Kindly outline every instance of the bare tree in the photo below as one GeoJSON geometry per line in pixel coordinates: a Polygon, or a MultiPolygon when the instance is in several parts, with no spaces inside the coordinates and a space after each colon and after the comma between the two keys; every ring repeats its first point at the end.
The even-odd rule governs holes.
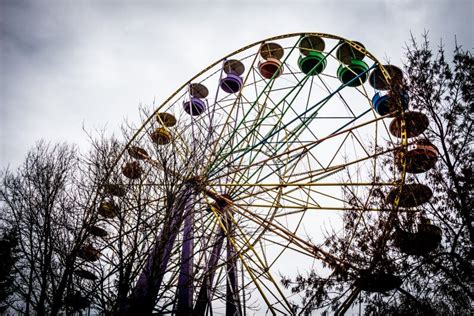
{"type": "Polygon", "coordinates": [[[10,304],[12,304],[11,297],[14,292],[14,281],[15,277],[14,268],[15,264],[18,259],[17,255],[18,239],[17,233],[14,227],[2,227],[3,234],[0,239],[0,256],[2,259],[0,263],[0,313],[5,312],[10,304]]]}
{"type": "MultiPolygon", "coordinates": [[[[150,141],[135,141],[127,147],[120,141],[99,136],[98,138],[90,137],[92,147],[87,153],[79,154],[73,145],[51,145],[41,141],[28,153],[23,164],[15,171],[5,170],[2,174],[2,182],[0,190],[2,214],[1,221],[2,233],[13,231],[18,238],[18,258],[13,267],[12,290],[12,300],[6,300],[6,307],[18,313],[45,315],[70,314],[88,308],[101,314],[118,313],[126,314],[131,310],[148,312],[173,309],[177,303],[175,293],[163,283],[172,284],[177,275],[171,275],[172,280],[164,279],[166,274],[180,264],[181,249],[175,239],[182,238],[179,232],[187,215],[176,210],[187,198],[189,184],[196,185],[192,179],[195,170],[180,157],[174,144],[163,146],[150,141]],[[155,306],[158,300],[163,303],[159,306],[155,306]],[[154,284],[155,280],[161,280],[160,284],[154,284]]],[[[129,140],[132,127],[125,128],[125,138],[129,140]]],[[[11,292],[5,285],[5,295],[11,292]]]]}
{"type": "Polygon", "coordinates": [[[14,266],[13,297],[8,307],[19,313],[45,315],[56,315],[61,312],[71,313],[90,306],[92,302],[91,290],[94,286],[95,275],[84,266],[98,258],[99,254],[91,244],[91,235],[101,233],[95,224],[98,219],[97,209],[98,183],[103,183],[102,161],[98,161],[99,150],[88,152],[87,157],[95,155],[93,164],[87,164],[85,157],[81,157],[74,146],[63,144],[51,145],[41,140],[29,151],[23,163],[15,172],[8,170],[3,171],[0,190],[2,215],[2,231],[14,230],[18,243],[18,257],[14,266]]]}
{"type": "Polygon", "coordinates": [[[68,258],[71,251],[71,246],[70,240],[75,237],[76,228],[79,224],[80,217],[76,209],[76,197],[70,192],[74,185],[74,173],[77,162],[76,152],[75,148],[67,145],[58,145],[52,146],[40,141],[27,155],[25,161],[15,174],[7,169],[2,177],[1,192],[2,221],[11,227],[15,227],[18,235],[19,257],[15,267],[16,276],[15,283],[15,303],[10,307],[25,314],[34,313],[41,315],[49,314],[54,304],[59,304],[57,300],[58,292],[63,290],[62,279],[67,272],[68,258]]]}

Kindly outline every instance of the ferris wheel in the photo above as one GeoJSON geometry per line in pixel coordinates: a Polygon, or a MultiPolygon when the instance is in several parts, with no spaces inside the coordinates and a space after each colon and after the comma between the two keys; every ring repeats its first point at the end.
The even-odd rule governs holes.
{"type": "MultiPolygon", "coordinates": [[[[430,195],[422,185],[405,190],[405,172],[414,166],[413,157],[406,158],[408,141],[406,125],[421,118],[414,112],[405,116],[409,97],[401,91],[395,95],[388,90],[404,75],[396,66],[382,64],[360,43],[329,34],[317,33],[296,33],[269,38],[241,48],[209,66],[179,88],[164,102],[150,111],[139,126],[131,130],[128,141],[109,176],[99,188],[98,209],[98,224],[89,228],[90,235],[107,239],[85,246],[80,254],[84,261],[98,261],[105,266],[114,262],[119,242],[143,239],[136,251],[143,259],[136,275],[131,275],[135,285],[126,291],[127,303],[117,309],[123,312],[156,311],[160,313],[191,315],[242,315],[252,307],[273,314],[293,314],[298,298],[281,287],[279,276],[313,268],[326,273],[337,266],[359,271],[349,262],[330,253],[325,247],[330,229],[336,233],[341,231],[341,215],[344,211],[377,212],[382,210],[369,207],[374,188],[387,187],[391,212],[396,212],[399,206],[414,207],[420,203],[407,203],[414,191],[418,196],[430,195]],[[380,168],[382,158],[394,155],[394,169],[380,168]],[[130,226],[117,228],[117,217],[130,226]]],[[[101,275],[101,286],[112,285],[119,269],[111,268],[101,275]]],[[[75,273],[84,278],[94,279],[85,269],[75,273]]],[[[409,131],[414,131],[418,125],[412,124],[409,131]]]]}

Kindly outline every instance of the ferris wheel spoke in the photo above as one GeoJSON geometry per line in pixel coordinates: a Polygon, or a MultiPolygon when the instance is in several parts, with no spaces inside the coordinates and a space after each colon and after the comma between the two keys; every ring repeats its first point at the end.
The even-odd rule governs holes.
{"type": "Polygon", "coordinates": [[[385,185],[392,186],[396,183],[392,182],[353,182],[349,183],[343,182],[345,183],[325,182],[327,183],[321,182],[291,182],[287,183],[260,183],[262,184],[256,183],[222,183],[218,186],[227,187],[233,187],[237,186],[248,187],[270,187],[272,190],[277,188],[296,187],[302,188],[309,187],[325,187],[336,186],[340,187],[351,186],[383,186],[385,185]]]}
{"type": "MultiPolygon", "coordinates": [[[[256,105],[263,94],[264,96],[266,89],[270,90],[274,83],[274,80],[269,80],[271,81],[267,82],[265,86],[259,94],[253,104],[252,103],[252,108],[256,105]]],[[[231,134],[231,135],[226,142],[222,145],[220,149],[219,148],[218,150],[216,146],[216,151],[212,151],[217,153],[214,155],[218,157],[222,154],[222,150],[227,146],[229,142],[235,135],[236,134],[231,134]]],[[[250,111],[249,110],[244,116],[241,122],[245,122],[245,121],[247,117],[250,113],[250,111]]],[[[288,58],[291,54],[291,53],[295,48],[298,42],[299,41],[297,41],[286,58],[288,58]]],[[[234,131],[236,131],[239,127],[239,125],[238,125],[234,131]]],[[[262,120],[263,123],[263,121],[266,117],[265,116],[262,120]]],[[[218,161],[215,163],[219,163],[222,161],[218,161]]],[[[212,166],[210,166],[210,170],[212,170],[212,166]]],[[[269,114],[272,112],[270,110],[269,114]]],[[[254,125],[257,126],[259,125],[254,125]]]]}
{"type": "Polygon", "coordinates": [[[313,207],[320,208],[321,206],[320,202],[318,202],[314,199],[321,197],[326,197],[332,201],[337,202],[344,203],[344,200],[338,197],[316,190],[312,187],[296,187],[291,190],[285,192],[285,195],[281,198],[280,203],[283,208],[294,206],[305,208],[313,207]],[[297,192],[300,197],[295,196],[297,192]]]}
{"type": "MultiPolygon", "coordinates": [[[[348,103],[339,91],[336,94],[339,99],[341,100],[345,107],[350,113],[351,114],[351,118],[355,118],[356,116],[356,115],[351,108],[348,103]]],[[[323,76],[318,76],[318,78],[328,93],[331,93],[331,90],[328,85],[323,79],[323,76]]]]}
{"type": "MultiPolygon", "coordinates": [[[[243,137],[234,147],[228,148],[228,152],[234,152],[238,150],[238,146],[242,145],[242,142],[246,140],[249,136],[254,135],[257,130],[257,127],[259,127],[263,124],[264,120],[268,118],[278,107],[285,99],[289,94],[295,90],[297,86],[296,85],[285,97],[282,101],[280,101],[265,114],[258,122],[258,124],[256,124],[248,131],[247,136],[243,137]]],[[[238,155],[232,162],[234,162],[242,157],[246,153],[250,150],[254,149],[258,146],[260,146],[269,139],[288,127],[289,124],[287,124],[277,129],[273,126],[271,130],[261,139],[259,139],[257,143],[245,148],[244,146],[243,154],[238,155]]],[[[222,158],[220,161],[219,159],[209,168],[209,174],[213,174],[214,166],[222,162],[222,158]]],[[[227,141],[222,148],[229,144],[227,141]]],[[[223,153],[222,149],[217,155],[223,153]]],[[[231,137],[235,136],[235,131],[231,136],[231,137]]],[[[221,169],[217,169],[217,172],[221,171],[221,169]]],[[[283,117],[281,115],[279,122],[283,117]]],[[[308,80],[306,76],[304,80],[308,80]]],[[[299,93],[300,89],[297,93],[299,93]]]]}
{"type": "MultiPolygon", "coordinates": [[[[263,218],[256,213],[251,211],[247,208],[244,208],[238,205],[235,205],[238,207],[233,209],[234,212],[257,224],[266,225],[270,231],[290,242],[294,245],[298,246],[310,253],[317,258],[323,261],[333,264],[343,263],[336,257],[326,252],[320,248],[296,235],[282,226],[274,223],[263,218]]],[[[344,264],[348,264],[344,262],[344,264]]]]}
{"type": "MultiPolygon", "coordinates": [[[[247,198],[253,196],[257,196],[262,193],[280,187],[296,187],[301,188],[307,186],[307,187],[322,186],[338,186],[351,185],[360,186],[383,185],[394,185],[397,183],[391,182],[384,183],[366,182],[362,183],[358,182],[344,183],[334,183],[320,182],[324,177],[331,176],[344,170],[344,168],[362,161],[372,159],[372,157],[366,157],[366,158],[355,160],[357,161],[348,162],[343,165],[339,165],[320,170],[314,173],[310,173],[303,176],[292,181],[287,180],[283,183],[270,183],[254,184],[250,183],[246,184],[239,184],[239,187],[245,188],[254,187],[260,187],[261,189],[246,195],[241,196],[241,198],[247,198]],[[316,180],[315,177],[319,177],[316,180]]],[[[235,184],[230,183],[228,184],[224,184],[220,183],[221,186],[238,186],[235,184]]],[[[292,175],[284,176],[289,179],[292,175]]],[[[240,193],[246,192],[244,191],[240,193]]]]}
{"type": "MultiPolygon", "coordinates": [[[[260,249],[265,260],[267,268],[269,272],[272,267],[277,261],[285,252],[288,249],[295,251],[297,253],[305,255],[314,258],[313,256],[303,252],[301,250],[291,247],[291,242],[287,241],[285,245],[277,241],[269,243],[273,246],[273,245],[277,245],[281,247],[281,251],[278,253],[274,255],[274,258],[270,264],[268,264],[268,260],[266,254],[266,250],[264,246],[263,245],[263,241],[269,241],[271,236],[267,235],[268,237],[263,236],[259,241],[260,247],[260,249]]],[[[293,231],[294,235],[303,222],[304,214],[299,219],[297,224],[293,231]]]]}
{"type": "Polygon", "coordinates": [[[267,237],[263,237],[262,240],[273,246],[278,246],[282,249],[275,259],[274,259],[272,264],[268,265],[269,269],[277,262],[279,256],[280,256],[284,253],[289,250],[295,253],[305,256],[309,258],[314,259],[314,254],[310,252],[300,248],[294,247],[292,246],[293,244],[289,242],[283,243],[284,242],[275,238],[267,237]]]}
{"type": "MultiPolygon", "coordinates": [[[[276,282],[272,276],[267,273],[270,271],[270,267],[267,265],[262,266],[257,263],[252,256],[251,257],[247,252],[244,258],[256,279],[260,282],[262,289],[265,289],[268,294],[265,294],[266,298],[271,297],[274,299],[274,303],[270,303],[270,299],[268,299],[268,307],[277,312],[281,314],[287,314],[292,312],[291,305],[288,301],[286,295],[281,291],[280,287],[276,282]],[[277,305],[282,307],[285,309],[283,310],[277,307],[277,305]],[[268,281],[268,283],[263,281],[262,278],[268,281]],[[278,290],[275,293],[274,289],[278,290]]],[[[243,286],[244,287],[254,283],[250,281],[248,284],[243,286]]]]}
{"type": "Polygon", "coordinates": [[[357,288],[353,286],[349,291],[349,295],[346,299],[339,307],[335,312],[335,315],[338,316],[343,316],[347,311],[358,296],[361,292],[360,288],[357,288]]]}
{"type": "MultiPolygon", "coordinates": [[[[361,128],[370,124],[379,121],[385,117],[376,118],[367,122],[362,123],[353,127],[344,129],[339,129],[327,136],[317,140],[311,141],[306,144],[293,148],[287,150],[277,154],[272,157],[269,157],[261,161],[254,162],[253,164],[231,171],[236,172],[241,171],[253,166],[263,165],[267,163],[272,159],[280,158],[290,154],[294,152],[301,151],[301,153],[295,156],[291,159],[299,158],[296,156],[309,152],[313,149],[318,145],[330,139],[344,134],[356,129],[361,128]]],[[[222,177],[228,176],[232,173],[225,173],[218,176],[222,177]]],[[[209,176],[209,179],[216,179],[216,177],[209,176]]],[[[363,159],[359,160],[362,161],[363,159]]]]}
{"type": "Polygon", "coordinates": [[[396,184],[392,182],[386,183],[366,182],[362,183],[358,182],[344,183],[337,183],[317,182],[325,177],[331,176],[342,171],[347,167],[364,161],[372,159],[377,156],[386,154],[392,150],[386,150],[388,151],[383,151],[371,156],[361,158],[354,161],[347,162],[341,165],[332,166],[319,170],[317,170],[313,173],[308,173],[303,176],[291,181],[289,180],[294,175],[283,175],[282,177],[289,179],[281,183],[270,183],[266,182],[260,183],[244,183],[240,182],[232,183],[223,183],[221,182],[209,185],[214,186],[230,187],[229,186],[242,188],[240,194],[241,198],[247,198],[251,196],[257,196],[262,193],[278,188],[285,187],[299,187],[330,186],[338,186],[351,185],[360,186],[383,185],[392,185],[396,184]],[[258,187],[262,190],[253,191],[252,193],[242,196],[248,189],[250,187],[258,187]],[[311,180],[318,176],[317,181],[311,180]]]}
{"type": "MultiPolygon", "coordinates": [[[[365,219],[362,212],[360,212],[357,217],[356,219],[357,221],[354,226],[355,227],[350,233],[349,241],[346,247],[345,248],[345,252],[343,255],[343,259],[345,259],[350,248],[355,238],[356,238],[357,230],[360,224],[361,221],[364,226],[364,227],[368,232],[369,228],[365,219]]],[[[374,237],[370,234],[371,243],[375,243],[374,237]]],[[[366,208],[365,205],[364,208],[366,208]]]]}
{"type": "MultiPolygon", "coordinates": [[[[215,214],[218,222],[220,226],[223,230],[226,236],[228,243],[228,247],[232,248],[237,252],[235,253],[240,259],[248,274],[257,288],[265,302],[268,308],[269,308],[275,316],[276,314],[270,302],[262,289],[262,285],[258,278],[253,271],[246,260],[244,260],[243,253],[237,243],[235,238],[232,235],[229,226],[224,224],[226,220],[229,224],[232,219],[232,215],[225,215],[231,220],[229,221],[228,219],[222,220],[222,218],[216,214],[215,214]],[[240,249],[240,251],[237,250],[240,249]]],[[[227,301],[229,298],[227,295],[226,297],[227,301]]],[[[229,259],[229,252],[228,254],[228,261],[229,259]]],[[[233,290],[236,291],[236,289],[233,290]]]]}
{"type": "MultiPolygon", "coordinates": [[[[370,112],[370,110],[367,110],[354,119],[344,125],[340,128],[335,131],[327,137],[323,139],[330,138],[328,137],[339,135],[340,132],[349,125],[362,117],[366,114],[370,112]]],[[[329,99],[329,97],[327,97],[322,100],[314,105],[311,109],[318,107],[318,109],[311,115],[316,115],[318,110],[322,108],[329,99]]],[[[239,155],[228,163],[232,163],[236,161],[236,159],[240,158],[248,151],[255,149],[258,144],[245,148],[243,153],[239,155]]],[[[293,138],[297,133],[305,125],[301,123],[298,127],[291,132],[293,138]]],[[[277,132],[274,131],[264,138],[260,143],[267,140],[272,136],[274,136],[277,132]]],[[[286,128],[297,119],[293,119],[289,121],[291,122],[285,124],[282,128],[286,128]]],[[[214,172],[209,173],[211,176],[223,170],[223,167],[214,172]]],[[[320,139],[313,144],[318,144],[322,141],[320,139]]],[[[305,121],[309,121],[311,118],[311,116],[305,120],[305,121]]],[[[367,123],[363,123],[362,125],[367,125],[367,123]]],[[[300,115],[307,114],[304,113],[300,115]]]]}
{"type": "MultiPolygon", "coordinates": [[[[248,129],[252,127],[252,126],[256,124],[258,118],[254,118],[256,119],[251,119],[246,122],[244,126],[238,126],[246,128],[241,131],[239,131],[243,128],[234,128],[229,131],[229,135],[233,135],[233,136],[237,135],[240,136],[239,139],[244,139],[246,134],[247,136],[248,134],[248,129]],[[241,132],[243,135],[245,136],[241,136],[241,132]]],[[[230,139],[229,137],[230,141],[229,144],[231,147],[233,143],[235,139],[235,138],[230,139]]],[[[258,135],[258,131],[257,130],[257,134],[253,136],[257,139],[258,135]]],[[[224,155],[222,159],[227,159],[228,156],[224,155]]],[[[253,140],[251,139],[247,139],[247,142],[249,143],[253,140]]],[[[221,135],[225,138],[227,138],[227,135],[221,135]]],[[[212,158],[213,154],[211,154],[212,158]]]]}
{"type": "Polygon", "coordinates": [[[252,243],[246,233],[239,227],[238,223],[234,221],[234,225],[240,232],[239,236],[243,238],[242,239],[243,244],[241,248],[242,249],[248,248],[252,251],[246,251],[245,255],[247,259],[251,261],[254,265],[261,270],[254,270],[259,272],[258,277],[265,276],[277,291],[280,296],[276,297],[273,291],[270,291],[268,287],[264,285],[269,291],[276,299],[284,302],[288,308],[287,309],[288,312],[291,312],[291,306],[272,275],[264,257],[263,259],[255,249],[254,243],[252,243]],[[258,260],[254,260],[255,257],[258,260]]]}
{"type": "MultiPolygon", "coordinates": [[[[246,203],[237,203],[235,204],[244,208],[248,207],[263,208],[268,208],[272,209],[276,207],[282,210],[297,210],[295,211],[284,212],[280,212],[274,217],[284,217],[290,215],[295,214],[309,210],[327,210],[346,211],[350,210],[359,211],[389,211],[381,208],[370,207],[366,207],[360,206],[361,207],[347,206],[330,206],[322,205],[318,203],[310,203],[302,201],[301,203],[297,203],[293,200],[289,198],[286,198],[281,201],[286,201],[290,203],[281,203],[275,206],[268,204],[246,203]]],[[[321,192],[315,191],[313,192],[315,193],[332,198],[341,202],[347,202],[344,200],[338,199],[321,192]]]]}
{"type": "MultiPolygon", "coordinates": [[[[258,145],[265,141],[267,141],[273,136],[278,133],[282,130],[288,128],[290,124],[291,124],[301,117],[306,116],[306,114],[313,112],[306,120],[302,120],[302,124],[298,125],[291,133],[293,137],[297,136],[299,131],[304,130],[303,126],[306,127],[309,120],[314,118],[313,116],[317,115],[319,111],[333,95],[340,92],[339,91],[346,85],[342,84],[338,88],[320,101],[314,105],[307,109],[296,118],[291,120],[290,122],[284,125],[279,129],[273,128],[265,137],[262,141],[256,145],[251,146],[245,149],[248,151],[254,149],[258,145]]],[[[342,129],[359,119],[371,110],[367,110],[355,118],[333,133],[338,133],[342,129]]],[[[277,105],[284,101],[289,94],[287,94],[282,101],[278,102],[277,105]]],[[[295,99],[298,94],[301,90],[300,88],[297,93],[293,100],[295,99]]],[[[282,114],[282,118],[287,111],[286,109],[282,114]]],[[[307,80],[309,76],[305,76],[303,80],[307,80]]],[[[290,93],[297,87],[295,86],[290,93]]],[[[234,150],[237,148],[231,148],[234,150]]],[[[300,81],[298,84],[302,83],[300,81]]],[[[292,107],[290,106],[288,109],[292,107]]]]}

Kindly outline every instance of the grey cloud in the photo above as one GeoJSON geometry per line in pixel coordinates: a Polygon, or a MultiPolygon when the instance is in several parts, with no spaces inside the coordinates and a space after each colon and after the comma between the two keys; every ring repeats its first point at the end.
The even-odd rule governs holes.
{"type": "Polygon", "coordinates": [[[216,59],[251,42],[277,34],[306,31],[318,31],[336,34],[363,42],[370,51],[383,60],[386,55],[393,63],[399,63],[403,52],[403,46],[411,31],[416,35],[430,28],[433,41],[442,37],[449,41],[456,33],[460,42],[472,46],[472,1],[466,1],[263,1],[73,1],[5,1],[0,1],[1,84],[0,89],[1,119],[0,167],[18,164],[26,151],[37,139],[66,140],[87,146],[82,124],[89,128],[107,126],[111,133],[118,130],[123,117],[127,117],[132,121],[138,121],[137,108],[140,101],[148,105],[156,98],[157,102],[163,100],[180,85],[216,59]]]}

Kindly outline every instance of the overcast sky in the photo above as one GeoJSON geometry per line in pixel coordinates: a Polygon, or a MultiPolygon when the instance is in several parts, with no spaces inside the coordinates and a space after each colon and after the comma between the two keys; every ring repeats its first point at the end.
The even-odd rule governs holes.
{"type": "Polygon", "coordinates": [[[329,33],[360,41],[378,58],[400,64],[404,46],[411,32],[418,37],[424,30],[429,30],[432,42],[437,43],[442,37],[448,48],[452,47],[456,34],[458,42],[471,49],[473,45],[473,1],[453,0],[425,1],[418,0],[368,1],[274,1],[255,0],[251,1],[111,1],[37,1],[0,0],[1,89],[0,94],[0,168],[17,166],[29,148],[39,139],[77,143],[83,148],[87,148],[87,138],[82,128],[89,130],[105,128],[110,134],[118,131],[123,118],[138,122],[138,103],[161,102],[178,87],[196,73],[224,55],[254,41],[284,33],[308,31],[329,33]]]}

